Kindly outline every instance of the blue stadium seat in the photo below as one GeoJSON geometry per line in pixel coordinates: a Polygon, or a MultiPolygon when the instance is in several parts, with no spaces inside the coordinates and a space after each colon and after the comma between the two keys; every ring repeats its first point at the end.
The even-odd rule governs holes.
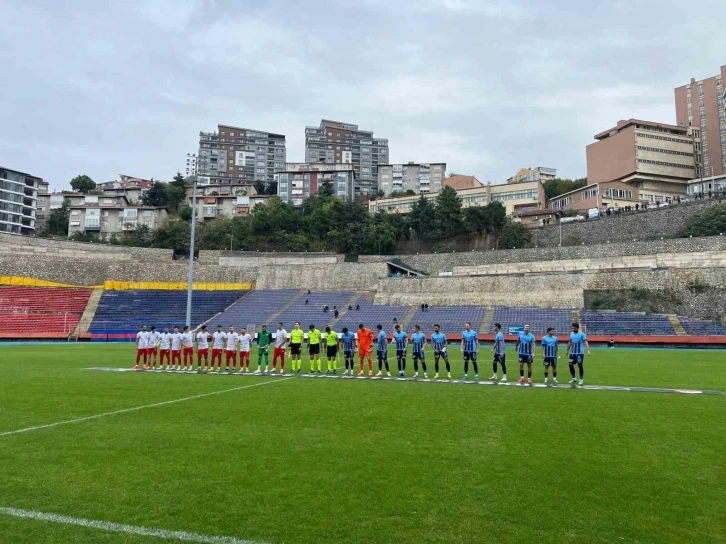
{"type": "Polygon", "coordinates": [[[565,333],[571,330],[571,325],[572,321],[571,316],[572,311],[568,309],[523,308],[522,308],[495,307],[492,322],[490,328],[489,333],[494,333],[494,323],[501,323],[503,332],[507,333],[510,326],[522,326],[528,324],[533,334],[540,335],[546,333],[547,328],[551,327],[555,328],[556,333],[561,334],[565,333]]]}
{"type": "Polygon", "coordinates": [[[480,306],[433,306],[424,311],[419,308],[410,323],[408,328],[413,329],[413,325],[419,324],[424,332],[429,332],[433,330],[433,325],[438,323],[441,327],[442,332],[448,334],[457,334],[462,332],[466,322],[471,322],[472,328],[478,331],[485,313],[485,308],[480,306]]]}
{"type": "Polygon", "coordinates": [[[676,335],[674,328],[667,316],[658,314],[644,314],[587,310],[580,313],[582,323],[587,334],[608,335],[676,335]]]}
{"type": "Polygon", "coordinates": [[[688,335],[704,336],[719,335],[726,335],[726,326],[717,322],[705,321],[691,318],[679,317],[679,319],[685,330],[688,335]]]}

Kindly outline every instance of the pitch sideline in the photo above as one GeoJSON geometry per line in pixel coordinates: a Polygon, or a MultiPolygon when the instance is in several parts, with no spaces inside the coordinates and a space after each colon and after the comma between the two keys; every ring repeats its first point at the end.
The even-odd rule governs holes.
{"type": "Polygon", "coordinates": [[[163,406],[196,399],[249,388],[266,385],[272,383],[279,383],[293,378],[288,378],[269,380],[264,382],[242,386],[211,392],[165,401],[129,408],[68,420],[14,430],[10,431],[0,432],[0,437],[29,432],[64,425],[82,422],[120,414],[138,411],[143,409],[163,406]]]}
{"type": "Polygon", "coordinates": [[[76,526],[117,533],[136,536],[147,536],[170,540],[207,544],[265,544],[259,541],[244,540],[233,537],[204,535],[183,531],[178,531],[149,527],[143,527],[61,515],[30,510],[25,510],[7,507],[0,507],[0,515],[76,526]]]}

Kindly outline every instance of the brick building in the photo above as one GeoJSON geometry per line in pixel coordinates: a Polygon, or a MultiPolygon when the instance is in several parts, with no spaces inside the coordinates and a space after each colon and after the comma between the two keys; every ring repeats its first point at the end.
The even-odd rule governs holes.
{"type": "Polygon", "coordinates": [[[287,163],[284,170],[278,174],[277,194],[284,201],[292,204],[297,207],[302,205],[303,201],[308,197],[316,195],[324,183],[330,183],[335,196],[341,199],[350,201],[355,198],[356,176],[353,163],[339,164],[317,163],[287,163]]]}

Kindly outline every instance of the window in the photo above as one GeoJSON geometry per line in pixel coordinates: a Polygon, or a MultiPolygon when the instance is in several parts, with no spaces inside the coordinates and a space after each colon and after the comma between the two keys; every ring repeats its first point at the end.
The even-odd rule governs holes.
{"type": "Polygon", "coordinates": [[[685,156],[691,156],[694,154],[692,153],[665,149],[642,146],[638,145],[637,148],[639,150],[645,151],[662,153],[678,155],[685,156]]]}
{"type": "Polygon", "coordinates": [[[80,221],[71,221],[70,224],[70,226],[74,226],[76,227],[80,226],[80,221]]]}
{"type": "Polygon", "coordinates": [[[71,216],[76,216],[80,215],[80,211],[76,210],[74,210],[71,212],[71,216]]]}
{"type": "Polygon", "coordinates": [[[667,162],[663,161],[657,161],[642,159],[637,160],[638,163],[649,164],[659,166],[672,167],[676,168],[689,169],[695,168],[691,165],[680,164],[667,162]]]}
{"type": "Polygon", "coordinates": [[[608,188],[606,191],[606,196],[608,197],[628,199],[632,199],[632,190],[624,190],[620,189],[608,188]]]}

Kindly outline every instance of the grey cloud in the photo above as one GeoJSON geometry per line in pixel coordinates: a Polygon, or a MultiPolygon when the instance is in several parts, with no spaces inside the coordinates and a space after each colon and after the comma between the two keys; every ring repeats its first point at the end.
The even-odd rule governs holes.
{"type": "Polygon", "coordinates": [[[594,134],[629,116],[674,122],[673,88],[694,78],[712,76],[725,61],[726,37],[721,30],[726,8],[721,0],[703,0],[698,13],[684,6],[650,0],[591,3],[561,0],[546,3],[534,0],[431,0],[308,2],[304,3],[218,0],[137,0],[119,3],[83,0],[70,9],[52,0],[5,0],[0,7],[5,32],[0,34],[0,62],[4,71],[6,99],[0,102],[0,163],[45,177],[58,189],[77,173],[87,173],[101,182],[123,173],[167,179],[184,166],[184,154],[196,150],[198,130],[210,130],[221,122],[287,134],[289,160],[303,160],[304,127],[325,117],[354,122],[390,140],[392,161],[446,161],[452,171],[475,174],[483,181],[501,182],[522,166],[549,165],[572,177],[585,175],[585,148],[594,134]]]}

